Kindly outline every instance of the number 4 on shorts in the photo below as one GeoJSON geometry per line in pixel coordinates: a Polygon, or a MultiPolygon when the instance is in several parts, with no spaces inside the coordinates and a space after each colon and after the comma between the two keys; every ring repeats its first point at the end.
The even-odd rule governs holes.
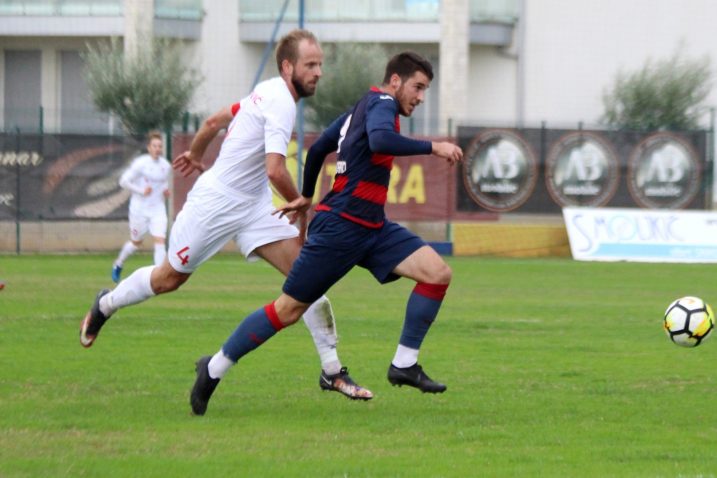
{"type": "Polygon", "coordinates": [[[186,254],[189,249],[189,247],[187,246],[178,251],[176,254],[180,259],[182,265],[186,265],[189,260],[189,256],[190,255],[186,254]]]}

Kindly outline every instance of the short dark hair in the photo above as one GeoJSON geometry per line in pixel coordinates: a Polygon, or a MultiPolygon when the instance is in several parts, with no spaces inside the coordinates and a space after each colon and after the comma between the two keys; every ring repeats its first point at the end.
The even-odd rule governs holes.
{"type": "Polygon", "coordinates": [[[281,38],[278,43],[275,50],[275,54],[278,70],[281,75],[282,68],[282,61],[287,60],[293,65],[295,65],[298,59],[299,53],[299,43],[303,40],[307,40],[312,43],[318,44],[318,41],[313,33],[304,29],[294,29],[281,38]]]}
{"type": "Polygon", "coordinates": [[[416,71],[422,71],[431,81],[433,78],[433,69],[431,63],[423,57],[415,52],[407,51],[398,54],[391,58],[387,64],[383,81],[384,84],[388,84],[392,75],[396,74],[404,81],[411,77],[416,71]]]}

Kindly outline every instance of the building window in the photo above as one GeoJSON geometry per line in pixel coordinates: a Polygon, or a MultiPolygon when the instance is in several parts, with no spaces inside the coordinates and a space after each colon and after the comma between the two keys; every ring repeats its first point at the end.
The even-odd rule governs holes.
{"type": "Polygon", "coordinates": [[[61,51],[59,56],[61,64],[60,107],[60,132],[65,133],[77,133],[81,132],[94,133],[108,133],[109,128],[108,121],[108,115],[99,113],[96,109],[92,101],[90,92],[86,85],[84,74],[84,63],[78,51],[61,51]]]}
{"type": "Polygon", "coordinates": [[[41,50],[4,50],[4,129],[9,132],[19,130],[26,133],[35,133],[41,130],[41,50]]]}

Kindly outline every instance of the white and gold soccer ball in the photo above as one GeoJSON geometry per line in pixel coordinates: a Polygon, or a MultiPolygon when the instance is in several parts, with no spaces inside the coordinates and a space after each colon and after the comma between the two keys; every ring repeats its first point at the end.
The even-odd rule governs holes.
{"type": "Polygon", "coordinates": [[[714,327],[715,320],[712,308],[700,298],[691,296],[687,296],[676,300],[669,305],[666,310],[663,324],[665,332],[675,344],[686,347],[696,347],[709,337],[714,327]]]}

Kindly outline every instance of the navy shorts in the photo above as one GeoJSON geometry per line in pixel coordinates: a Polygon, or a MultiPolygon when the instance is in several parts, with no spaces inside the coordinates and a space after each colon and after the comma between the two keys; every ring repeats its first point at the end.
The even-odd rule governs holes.
{"type": "Polygon", "coordinates": [[[402,226],[387,220],[380,229],[371,229],[342,218],[330,212],[319,212],[310,223],[308,237],[283,286],[283,292],[297,300],[306,303],[312,303],[324,294],[356,265],[368,269],[380,283],[386,283],[400,278],[393,271],[397,265],[414,252],[426,244],[421,238],[402,226]]]}

